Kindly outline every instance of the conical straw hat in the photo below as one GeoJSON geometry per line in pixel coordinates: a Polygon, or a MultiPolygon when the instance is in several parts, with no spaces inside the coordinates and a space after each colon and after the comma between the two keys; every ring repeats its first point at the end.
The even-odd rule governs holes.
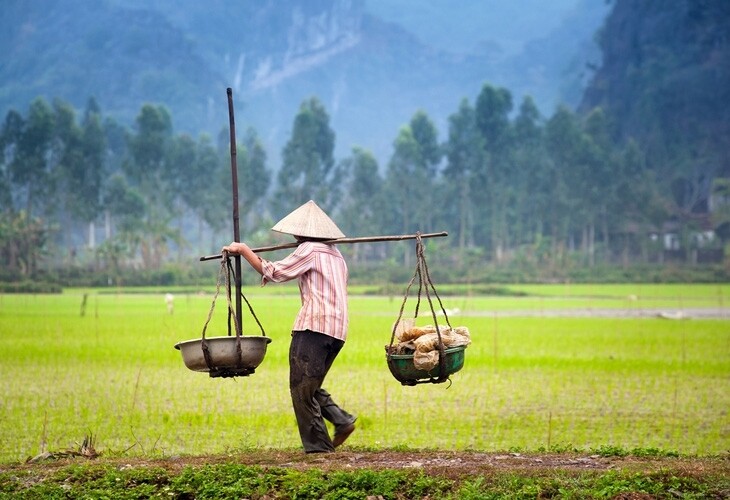
{"type": "Polygon", "coordinates": [[[271,228],[272,230],[283,233],[297,236],[327,239],[334,239],[341,238],[345,236],[342,232],[332,220],[314,201],[310,200],[283,218],[271,228]]]}

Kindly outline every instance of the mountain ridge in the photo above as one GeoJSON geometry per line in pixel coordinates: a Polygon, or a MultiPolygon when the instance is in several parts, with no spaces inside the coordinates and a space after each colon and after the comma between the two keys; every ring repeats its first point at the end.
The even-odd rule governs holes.
{"type": "MultiPolygon", "coordinates": [[[[475,96],[486,81],[510,89],[518,102],[532,87],[538,105],[548,114],[557,101],[576,102],[580,95],[557,95],[553,89],[561,85],[544,77],[529,79],[534,59],[498,60],[494,46],[457,54],[442,47],[425,45],[421,37],[396,23],[373,14],[364,0],[330,0],[244,3],[216,0],[202,4],[188,0],[176,2],[174,10],[168,0],[107,0],[66,4],[56,0],[9,0],[0,23],[11,35],[6,42],[6,60],[0,60],[0,112],[25,107],[36,95],[67,100],[80,109],[89,97],[96,97],[105,113],[129,125],[144,102],[162,103],[170,109],[178,132],[217,134],[227,124],[224,88],[233,87],[238,118],[244,125],[256,128],[266,143],[270,156],[275,159],[287,138],[287,132],[300,103],[315,94],[330,113],[340,156],[356,143],[374,152],[382,164],[388,156],[391,142],[400,127],[420,108],[427,112],[445,135],[446,120],[464,97],[475,96]]],[[[554,70],[547,78],[561,78],[559,70],[554,70]]]]}

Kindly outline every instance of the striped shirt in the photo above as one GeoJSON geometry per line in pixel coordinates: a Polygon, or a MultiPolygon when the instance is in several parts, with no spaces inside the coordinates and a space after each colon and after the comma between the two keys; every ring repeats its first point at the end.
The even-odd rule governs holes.
{"type": "Polygon", "coordinates": [[[293,331],[310,330],[345,341],[347,335],[348,323],[347,285],[348,275],[347,265],[340,251],[332,245],[328,245],[320,242],[304,241],[287,258],[274,262],[262,259],[262,286],[269,282],[283,282],[298,279],[302,306],[295,320],[293,331]]]}

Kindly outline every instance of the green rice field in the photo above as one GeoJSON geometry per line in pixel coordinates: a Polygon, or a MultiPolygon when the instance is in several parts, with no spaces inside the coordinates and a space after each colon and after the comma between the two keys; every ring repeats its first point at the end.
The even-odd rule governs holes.
{"type": "MultiPolygon", "coordinates": [[[[472,337],[463,369],[451,376],[451,383],[402,387],[388,371],[384,349],[404,297],[368,295],[368,287],[351,287],[349,339],[324,384],[339,404],[358,417],[358,429],[345,446],[365,449],[400,448],[497,451],[502,450],[598,449],[603,447],[650,448],[702,455],[730,452],[730,285],[528,285],[508,287],[516,296],[452,295],[438,288],[452,326],[468,326],[472,337]]],[[[43,452],[75,449],[87,434],[95,437],[97,452],[135,456],[173,456],[231,452],[255,448],[300,448],[288,391],[288,352],[290,329],[299,304],[297,286],[272,285],[244,290],[272,342],[261,366],[249,377],[220,379],[186,369],[174,343],[199,337],[211,306],[214,290],[70,289],[59,295],[0,295],[0,462],[21,461],[43,452]],[[163,295],[174,293],[174,311],[169,313],[163,295]]],[[[206,335],[226,335],[226,300],[220,296],[206,335]]],[[[260,334],[244,305],[244,334],[260,334]]],[[[413,316],[416,298],[412,295],[406,304],[406,315],[413,316]]],[[[430,315],[418,318],[418,324],[432,324],[430,315]]],[[[422,298],[420,311],[428,313],[428,303],[422,298]]]]}

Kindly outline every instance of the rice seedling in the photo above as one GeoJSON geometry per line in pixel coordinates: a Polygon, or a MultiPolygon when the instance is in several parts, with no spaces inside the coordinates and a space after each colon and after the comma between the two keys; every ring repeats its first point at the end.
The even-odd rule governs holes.
{"type": "MultiPolygon", "coordinates": [[[[605,447],[654,448],[697,454],[714,454],[729,450],[730,366],[730,329],[726,318],[673,320],[660,317],[598,317],[544,314],[538,297],[551,297],[551,309],[586,307],[586,295],[610,298],[590,300],[591,305],[608,301],[618,310],[630,285],[586,288],[560,293],[550,286],[525,288],[531,295],[525,297],[443,296],[452,326],[467,326],[473,334],[463,369],[451,376],[451,383],[402,387],[387,371],[385,349],[403,297],[351,295],[349,339],[324,384],[342,406],[358,416],[358,429],[347,446],[498,450],[535,450],[569,446],[585,449],[605,447]]],[[[173,314],[168,310],[163,291],[147,290],[143,293],[104,293],[100,290],[71,290],[59,295],[0,295],[0,372],[2,376],[0,419],[0,462],[19,460],[47,451],[67,449],[92,433],[98,450],[108,454],[163,455],[214,453],[251,448],[296,448],[300,446],[288,393],[288,349],[291,323],[300,302],[295,286],[244,289],[272,342],[261,366],[250,377],[215,379],[186,369],[174,343],[199,337],[212,301],[212,290],[175,295],[173,314]]],[[[724,308],[718,297],[730,295],[729,286],[684,287],[681,291],[693,307],[724,308]]],[[[638,297],[652,297],[664,307],[676,303],[677,288],[647,285],[638,297]]],[[[227,335],[226,302],[219,297],[207,336],[227,335]]],[[[245,311],[244,335],[261,334],[245,311]]],[[[430,316],[417,318],[420,324],[433,323],[430,316]]],[[[414,314],[411,301],[405,311],[414,314]]]]}

